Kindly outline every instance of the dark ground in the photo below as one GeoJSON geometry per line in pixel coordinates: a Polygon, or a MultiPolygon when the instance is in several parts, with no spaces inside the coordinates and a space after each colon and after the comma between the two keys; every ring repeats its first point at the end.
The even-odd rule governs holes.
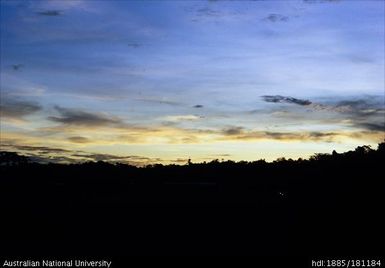
{"type": "Polygon", "coordinates": [[[234,163],[214,161],[206,164],[193,164],[182,166],[155,166],[144,168],[137,168],[125,165],[113,165],[99,162],[79,165],[44,165],[24,162],[28,159],[8,153],[1,153],[0,199],[1,203],[1,246],[3,256],[70,256],[197,255],[316,256],[380,256],[384,254],[384,227],[385,181],[383,176],[385,149],[385,143],[381,143],[377,151],[364,146],[348,153],[327,155],[318,154],[308,161],[293,161],[283,160],[268,164],[263,161],[234,163]]]}

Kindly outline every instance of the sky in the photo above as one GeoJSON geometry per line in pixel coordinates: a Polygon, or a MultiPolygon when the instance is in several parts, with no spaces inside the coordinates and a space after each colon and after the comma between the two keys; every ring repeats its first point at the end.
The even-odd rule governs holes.
{"type": "Polygon", "coordinates": [[[210,161],[214,159],[247,160],[286,158],[306,158],[316,153],[343,152],[364,144],[374,147],[385,138],[384,67],[384,1],[326,0],[259,1],[144,1],[53,0],[41,1],[2,0],[0,4],[1,12],[0,82],[1,106],[0,136],[1,150],[18,152],[38,161],[64,163],[102,160],[140,165],[159,163],[185,164],[189,158],[194,162],[210,161]]]}

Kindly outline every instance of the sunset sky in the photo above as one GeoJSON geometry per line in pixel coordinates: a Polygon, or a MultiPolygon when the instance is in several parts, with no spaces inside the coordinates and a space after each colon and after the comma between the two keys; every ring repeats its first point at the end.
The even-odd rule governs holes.
{"type": "Polygon", "coordinates": [[[185,163],[189,157],[195,163],[214,159],[247,160],[308,157],[315,153],[343,152],[365,144],[374,146],[385,138],[384,73],[384,1],[322,0],[272,1],[112,1],[68,0],[34,1],[1,0],[1,151],[17,151],[38,161],[66,162],[100,160],[141,165],[151,163],[185,163]]]}

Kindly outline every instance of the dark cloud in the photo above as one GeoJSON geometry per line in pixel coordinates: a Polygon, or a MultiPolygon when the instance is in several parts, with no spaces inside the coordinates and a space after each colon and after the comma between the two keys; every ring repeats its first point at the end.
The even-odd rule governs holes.
{"type": "Polygon", "coordinates": [[[348,55],[347,58],[352,62],[358,64],[363,64],[374,63],[375,61],[375,59],[367,56],[359,55],[348,55]]]}
{"type": "Polygon", "coordinates": [[[91,141],[87,138],[79,136],[72,136],[74,137],[69,137],[68,140],[74,143],[87,143],[91,141]]]}
{"type": "Polygon", "coordinates": [[[34,154],[30,154],[28,155],[27,155],[30,160],[30,161],[38,163],[46,164],[47,163],[62,164],[66,164],[75,163],[76,161],[70,157],[64,156],[42,156],[34,154]]]}
{"type": "MultiPolygon", "coordinates": [[[[322,111],[334,113],[334,123],[338,122],[340,124],[347,126],[364,131],[375,133],[384,131],[385,117],[385,108],[383,100],[383,96],[364,96],[360,98],[350,99],[339,99],[336,97],[323,103],[313,103],[307,100],[297,99],[290,97],[285,97],[277,95],[279,96],[261,96],[266,102],[279,103],[294,103],[300,105],[305,105],[310,109],[314,111],[322,111]]],[[[278,111],[274,110],[270,113],[276,116],[287,118],[290,120],[299,120],[305,115],[301,113],[294,113],[284,110],[280,110],[278,111]]],[[[326,123],[325,119],[318,119],[320,123],[326,123]]],[[[309,137],[318,137],[310,133],[308,133],[309,137]]],[[[317,115],[321,115],[318,112],[317,115]]]]}
{"type": "Polygon", "coordinates": [[[267,137],[279,140],[290,139],[292,139],[298,136],[294,133],[280,132],[272,132],[268,131],[266,132],[259,133],[255,133],[253,134],[258,134],[258,136],[261,136],[261,134],[267,137]]]}
{"type": "Polygon", "coordinates": [[[12,67],[14,71],[18,71],[23,67],[25,66],[22,64],[13,64],[12,67]]]}
{"type": "Polygon", "coordinates": [[[41,110],[42,108],[40,105],[34,102],[22,100],[18,100],[4,99],[0,104],[0,113],[1,117],[4,117],[20,119],[25,116],[35,113],[41,110]]]}
{"type": "Polygon", "coordinates": [[[113,161],[126,160],[132,158],[131,156],[119,156],[108,154],[73,154],[73,156],[77,157],[86,158],[90,160],[97,161],[113,161]]]}
{"type": "Polygon", "coordinates": [[[2,151],[7,147],[7,151],[15,151],[19,153],[28,157],[31,161],[41,163],[65,163],[69,164],[74,163],[80,163],[88,161],[103,161],[113,163],[123,163],[141,166],[152,163],[158,162],[159,163],[164,161],[159,158],[152,158],[134,155],[122,156],[110,154],[106,154],[90,153],[82,151],[68,150],[59,148],[55,148],[44,146],[34,146],[11,144],[2,144],[2,151]]]}
{"type": "Polygon", "coordinates": [[[312,104],[312,108],[319,110],[323,110],[337,113],[336,117],[343,117],[340,119],[344,120],[346,125],[355,128],[361,129],[361,130],[373,133],[385,131],[385,105],[383,101],[383,96],[366,96],[361,98],[342,100],[336,102],[333,100],[326,104],[312,104]]]}
{"type": "Polygon", "coordinates": [[[345,100],[337,102],[335,105],[335,110],[344,113],[353,114],[356,116],[363,116],[367,117],[369,115],[373,115],[383,113],[385,110],[384,103],[380,103],[379,98],[378,100],[370,98],[365,99],[345,100]]]}
{"type": "Polygon", "coordinates": [[[357,122],[353,125],[356,127],[365,129],[370,131],[379,132],[385,132],[385,122],[380,122],[382,123],[376,122],[378,123],[361,122],[357,122]]]}
{"type": "MultiPolygon", "coordinates": [[[[367,117],[373,115],[379,115],[384,112],[384,103],[379,100],[384,97],[374,96],[365,97],[360,99],[353,99],[336,101],[333,99],[324,103],[313,103],[308,107],[317,110],[321,110],[335,112],[348,116],[361,117],[367,117]]],[[[280,99],[276,100],[273,98],[267,101],[276,102],[280,102],[280,99]]],[[[335,99],[339,99],[336,96],[335,99]]]]}
{"type": "Polygon", "coordinates": [[[130,43],[126,45],[129,47],[134,48],[138,48],[142,46],[142,44],[136,43],[130,43]]]}
{"type": "Polygon", "coordinates": [[[292,97],[288,97],[277,95],[264,95],[266,96],[262,96],[262,99],[267,102],[278,103],[288,103],[300,105],[304,106],[309,105],[312,103],[311,101],[307,100],[294,98],[292,97]]]}
{"type": "Polygon", "coordinates": [[[198,104],[196,105],[194,105],[193,108],[202,108],[205,106],[198,104]]]}
{"type": "Polygon", "coordinates": [[[325,138],[332,138],[338,134],[336,133],[330,132],[311,132],[303,133],[283,132],[275,132],[267,131],[262,133],[258,133],[259,136],[270,138],[278,140],[319,140],[325,138]]]}
{"type": "Polygon", "coordinates": [[[279,14],[269,14],[268,16],[264,18],[264,20],[272,22],[285,22],[289,20],[289,18],[290,17],[279,14]]]}
{"type": "Polygon", "coordinates": [[[233,155],[230,154],[217,154],[213,156],[224,157],[229,157],[233,155]]]}
{"type": "Polygon", "coordinates": [[[379,99],[369,98],[363,99],[347,100],[339,101],[335,106],[335,110],[346,117],[349,121],[351,126],[355,128],[359,128],[373,132],[380,132],[385,131],[385,109],[384,104],[379,102],[379,99]]]}
{"type": "MultiPolygon", "coordinates": [[[[383,99],[383,96],[364,96],[360,98],[339,100],[336,98],[328,102],[322,104],[320,103],[311,103],[308,107],[317,111],[326,111],[336,113],[334,117],[342,122],[347,126],[364,131],[367,131],[373,133],[384,131],[385,119],[385,107],[383,99]]],[[[270,96],[265,97],[265,101],[276,102],[288,101],[281,98],[283,97],[270,96]]],[[[292,98],[288,100],[292,102],[292,98]]]]}
{"type": "Polygon", "coordinates": [[[220,16],[220,12],[207,7],[203,7],[205,8],[200,8],[196,10],[198,16],[208,16],[212,17],[212,16],[216,17],[220,16]]]}
{"type": "Polygon", "coordinates": [[[248,130],[242,127],[238,126],[234,126],[221,130],[219,134],[222,135],[224,140],[259,140],[263,139],[282,140],[288,140],[305,141],[309,140],[314,141],[324,141],[329,142],[340,136],[346,134],[335,132],[321,132],[317,131],[309,132],[277,132],[273,131],[253,130],[248,130]]]}
{"type": "Polygon", "coordinates": [[[55,148],[43,146],[33,146],[21,145],[5,144],[7,145],[2,145],[4,146],[18,150],[23,151],[33,151],[38,152],[42,154],[57,153],[63,153],[72,152],[69,150],[59,148],[55,148]]]}
{"type": "Polygon", "coordinates": [[[244,129],[243,127],[229,127],[231,128],[227,128],[222,131],[222,135],[223,134],[227,136],[230,136],[242,134],[244,129]]]}
{"type": "Polygon", "coordinates": [[[182,103],[174,101],[162,99],[160,97],[159,99],[155,98],[136,98],[136,100],[146,102],[152,103],[163,104],[174,106],[178,106],[182,105],[182,103]]]}
{"type": "Polygon", "coordinates": [[[189,160],[188,158],[178,158],[174,160],[171,162],[180,163],[186,163],[187,164],[189,160]]]}
{"type": "Polygon", "coordinates": [[[370,108],[373,106],[367,102],[369,101],[362,99],[358,99],[360,100],[349,100],[339,101],[336,105],[336,107],[349,107],[355,109],[363,109],[370,108]]]}
{"type": "Polygon", "coordinates": [[[84,158],[88,160],[89,161],[102,161],[115,163],[117,162],[134,163],[138,163],[140,162],[145,163],[157,161],[158,162],[159,162],[163,161],[159,158],[151,158],[133,155],[125,156],[121,156],[109,154],[97,154],[89,153],[91,154],[83,153],[72,154],[73,157],[84,158]]]}
{"type": "Polygon", "coordinates": [[[284,132],[262,131],[247,131],[240,127],[233,127],[222,131],[221,134],[225,136],[225,140],[228,138],[238,140],[270,139],[277,140],[310,140],[319,141],[317,140],[330,141],[336,137],[340,135],[335,132],[284,132]]]}
{"type": "Polygon", "coordinates": [[[301,140],[305,141],[308,140],[317,141],[321,140],[326,141],[331,141],[340,134],[333,132],[306,132],[302,133],[296,132],[275,132],[265,131],[267,132],[259,133],[255,133],[257,137],[269,138],[279,140],[301,140]]]}
{"type": "Polygon", "coordinates": [[[334,132],[311,132],[307,134],[309,137],[314,138],[326,138],[330,137],[330,138],[334,137],[338,135],[338,133],[334,132]]]}
{"type": "Polygon", "coordinates": [[[44,10],[46,11],[42,11],[35,13],[42,16],[58,16],[62,15],[62,11],[58,10],[44,10]]]}
{"type": "Polygon", "coordinates": [[[215,5],[204,5],[206,6],[197,5],[197,6],[190,8],[184,9],[188,12],[192,13],[192,21],[196,22],[203,21],[211,20],[215,21],[231,17],[242,17],[242,13],[239,12],[234,10],[230,11],[221,10],[218,8],[214,8],[215,5]]]}
{"type": "Polygon", "coordinates": [[[55,110],[59,112],[60,116],[52,116],[48,117],[49,120],[57,122],[68,125],[92,126],[120,125],[122,124],[122,121],[118,118],[99,113],[93,113],[75,109],[63,108],[64,107],[55,106],[55,110]]]}

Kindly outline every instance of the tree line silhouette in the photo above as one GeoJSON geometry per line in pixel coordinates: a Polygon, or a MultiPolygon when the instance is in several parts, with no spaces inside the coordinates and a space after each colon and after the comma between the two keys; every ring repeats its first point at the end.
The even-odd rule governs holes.
{"type": "Polygon", "coordinates": [[[385,202],[385,183],[382,175],[385,152],[385,142],[381,142],[375,150],[368,146],[359,146],[353,151],[342,153],[316,154],[309,158],[296,160],[281,158],[269,163],[263,160],[234,162],[214,160],[206,163],[193,163],[189,161],[184,165],[169,165],[155,164],[142,167],[137,167],[119,163],[91,162],[76,164],[40,164],[32,162],[28,157],[12,152],[0,152],[1,185],[0,190],[0,208],[6,217],[3,241],[9,254],[17,252],[40,253],[79,253],[125,255],[333,255],[339,254],[360,255],[381,252],[380,241],[384,234],[382,215],[385,202]]]}

